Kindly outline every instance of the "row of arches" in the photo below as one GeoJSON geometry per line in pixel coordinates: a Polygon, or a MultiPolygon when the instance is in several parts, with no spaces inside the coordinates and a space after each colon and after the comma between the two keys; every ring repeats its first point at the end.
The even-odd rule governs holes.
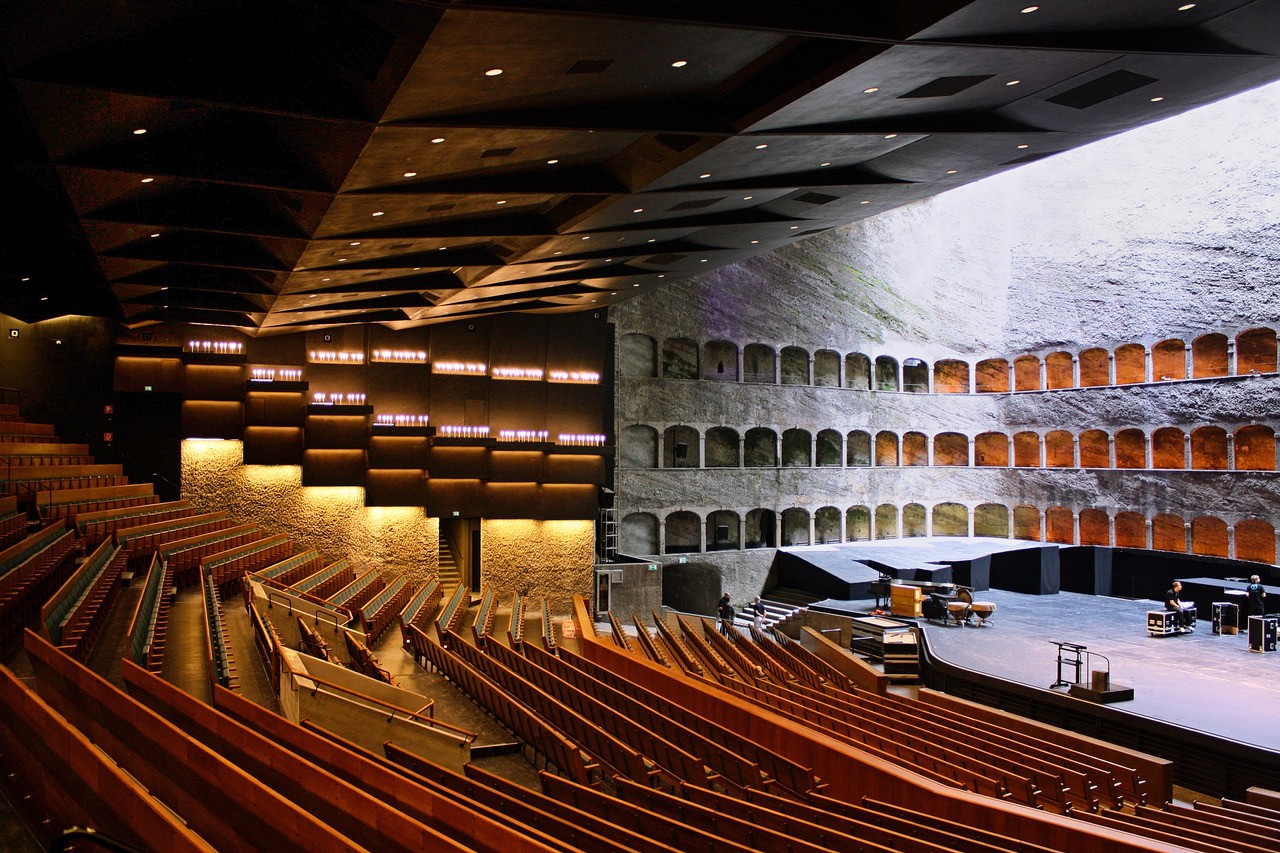
{"type": "Polygon", "coordinates": [[[990,358],[971,363],[961,359],[939,359],[931,366],[922,359],[851,352],[843,355],[832,348],[811,351],[799,346],[774,347],[756,342],[741,348],[733,342],[718,339],[701,345],[689,338],[672,337],[659,342],[645,334],[629,333],[620,338],[619,363],[623,376],[830,387],[915,393],[999,393],[1132,384],[1278,372],[1277,333],[1268,327],[1242,331],[1232,339],[1221,333],[1204,334],[1188,342],[1174,337],[1152,344],[1128,343],[1111,350],[1097,346],[1074,353],[1064,350],[1041,355],[1027,354],[1012,359],[990,358]]]}
{"type": "Polygon", "coordinates": [[[853,430],[845,433],[829,428],[814,433],[797,427],[780,433],[769,427],[755,427],[741,433],[730,427],[713,427],[703,432],[686,425],[669,426],[660,434],[650,425],[634,424],[620,430],[619,461],[623,468],[855,467],[936,466],[1234,470],[1277,471],[1276,430],[1265,424],[1249,424],[1230,431],[1212,424],[1185,431],[1177,427],[1162,427],[1148,433],[1135,427],[1111,433],[1096,428],[1075,434],[1065,430],[980,433],[974,436],[952,431],[933,433],[853,430]]]}
{"type": "Polygon", "coordinates": [[[1263,519],[1245,518],[1231,525],[1217,516],[1205,515],[1187,519],[1177,515],[1159,514],[1149,518],[1138,512],[1123,511],[1110,515],[1105,509],[1087,508],[1076,511],[1064,506],[1039,507],[982,503],[971,507],[959,502],[940,502],[928,507],[921,503],[820,507],[813,511],[800,506],[785,509],[715,510],[703,516],[685,509],[669,513],[662,519],[648,511],[626,514],[620,524],[620,550],[633,555],[672,554],[932,536],[984,536],[1066,544],[1142,548],[1275,564],[1277,549],[1275,525],[1263,519]]]}

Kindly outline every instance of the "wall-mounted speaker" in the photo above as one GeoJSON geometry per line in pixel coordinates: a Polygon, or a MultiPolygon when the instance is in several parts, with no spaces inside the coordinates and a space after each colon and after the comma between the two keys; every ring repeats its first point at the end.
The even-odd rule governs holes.
{"type": "Polygon", "coordinates": [[[689,445],[685,442],[676,442],[674,446],[674,458],[679,459],[684,459],[688,456],[689,445]]]}
{"type": "Polygon", "coordinates": [[[725,543],[729,541],[729,525],[716,525],[715,541],[719,543],[725,543]]]}

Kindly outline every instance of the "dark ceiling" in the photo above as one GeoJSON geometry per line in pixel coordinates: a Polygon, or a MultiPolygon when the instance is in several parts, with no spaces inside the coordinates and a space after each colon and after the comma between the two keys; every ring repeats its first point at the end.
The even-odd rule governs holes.
{"type": "Polygon", "coordinates": [[[510,311],[569,312],[595,308],[1279,78],[1280,0],[974,0],[825,0],[426,2],[377,0],[6,0],[1,33],[0,115],[7,130],[6,221],[0,232],[0,311],[29,322],[72,312],[117,317],[133,327],[168,321],[233,326],[253,335],[373,321],[397,328],[510,311]]]}

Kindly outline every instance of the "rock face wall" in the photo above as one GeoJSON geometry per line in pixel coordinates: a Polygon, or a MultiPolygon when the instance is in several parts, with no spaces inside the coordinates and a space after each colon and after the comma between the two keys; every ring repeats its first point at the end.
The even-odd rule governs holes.
{"type": "Polygon", "coordinates": [[[357,487],[302,487],[300,466],[244,466],[241,441],[198,441],[183,441],[182,454],[183,496],[205,512],[223,510],[245,523],[255,523],[271,533],[287,533],[295,542],[295,548],[315,548],[329,561],[348,557],[359,573],[376,568],[405,574],[416,581],[436,573],[439,536],[438,519],[426,517],[421,507],[364,507],[363,490],[357,487]]]}
{"type": "Polygon", "coordinates": [[[592,591],[592,569],[594,558],[593,522],[580,520],[547,521],[524,519],[490,519],[483,522],[481,538],[484,582],[499,590],[548,597],[557,610],[566,608],[573,593],[580,593],[590,600],[592,591]]]}
{"type": "MultiPolygon", "coordinates": [[[[957,358],[972,366],[982,359],[1121,346],[1220,333],[1230,338],[1252,327],[1278,328],[1280,298],[1280,175],[1271,152],[1280,133],[1280,86],[1273,85],[893,211],[623,303],[610,311],[619,337],[642,334],[656,341],[655,376],[662,376],[662,341],[686,337],[702,347],[714,341],[787,347],[923,359],[957,358]]],[[[656,430],[657,456],[663,458],[663,433],[670,427],[751,429],[853,430],[965,434],[1066,431],[1177,428],[1189,434],[1197,427],[1279,426],[1280,377],[1262,376],[996,395],[915,394],[620,375],[617,388],[616,431],[643,424],[656,430]]],[[[672,512],[804,508],[943,502],[1082,509],[1176,515],[1188,520],[1211,513],[1230,524],[1249,518],[1280,524],[1280,487],[1275,472],[948,468],[757,468],[670,471],[642,464],[646,449],[620,448],[616,483],[620,516],[646,512],[661,521],[672,512]]],[[[722,570],[725,587],[739,600],[759,591],[766,568],[755,552],[702,555],[722,570]]],[[[619,364],[630,363],[631,341],[620,347],[619,364]]],[[[669,375],[710,375],[692,366],[669,375]]]]}

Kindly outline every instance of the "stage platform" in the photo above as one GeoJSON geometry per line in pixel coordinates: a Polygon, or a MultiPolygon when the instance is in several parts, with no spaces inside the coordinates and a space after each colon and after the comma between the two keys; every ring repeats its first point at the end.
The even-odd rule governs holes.
{"type": "MultiPolygon", "coordinates": [[[[1160,608],[1160,602],[1062,592],[1055,595],[1032,595],[992,589],[980,597],[998,603],[993,625],[947,627],[920,619],[931,654],[957,666],[1048,691],[1056,676],[1056,641],[1074,642],[1111,659],[1111,683],[1134,688],[1135,699],[1106,706],[1112,711],[1154,719],[1280,753],[1280,729],[1271,718],[1280,710],[1280,652],[1250,653],[1245,635],[1213,635],[1208,612],[1201,612],[1195,633],[1155,638],[1146,632],[1146,611],[1160,608]]],[[[869,607],[869,602],[827,602],[822,606],[869,607]]]]}

